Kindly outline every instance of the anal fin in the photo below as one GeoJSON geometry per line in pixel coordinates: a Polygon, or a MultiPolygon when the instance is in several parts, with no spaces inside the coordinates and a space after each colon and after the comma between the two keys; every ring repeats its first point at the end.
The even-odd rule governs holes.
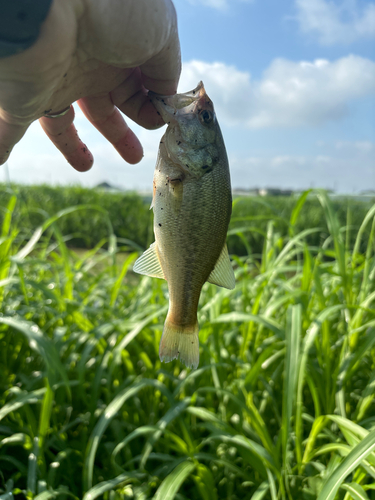
{"type": "Polygon", "coordinates": [[[214,268],[208,278],[207,281],[213,284],[229,289],[235,289],[235,278],[232,266],[230,261],[227,246],[225,242],[222,250],[220,255],[216,263],[214,268]]]}
{"type": "Polygon", "coordinates": [[[156,248],[156,243],[154,242],[136,261],[133,268],[134,272],[152,277],[160,278],[165,279],[164,273],[163,273],[157,253],[156,248]]]}

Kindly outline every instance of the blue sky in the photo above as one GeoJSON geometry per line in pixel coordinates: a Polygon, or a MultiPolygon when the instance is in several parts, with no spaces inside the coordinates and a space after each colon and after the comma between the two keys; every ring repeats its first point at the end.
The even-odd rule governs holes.
{"type": "MultiPolygon", "coordinates": [[[[345,193],[355,193],[375,187],[375,2],[360,0],[174,0],[178,15],[183,64],[180,91],[188,91],[202,79],[215,107],[225,140],[230,163],[233,187],[277,187],[299,189],[314,187],[330,188],[345,193]]],[[[151,132],[132,126],[146,149],[144,159],[136,166],[127,165],[83,117],[76,107],[76,124],[82,139],[92,150],[95,160],[92,170],[86,173],[76,173],[49,143],[37,123],[33,125],[15,149],[8,163],[11,179],[17,182],[94,185],[103,181],[128,189],[150,190],[159,140],[164,130],[151,132]]]]}

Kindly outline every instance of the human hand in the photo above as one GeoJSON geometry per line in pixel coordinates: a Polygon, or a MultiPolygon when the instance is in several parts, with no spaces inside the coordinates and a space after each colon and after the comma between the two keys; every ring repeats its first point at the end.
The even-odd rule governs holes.
{"type": "Polygon", "coordinates": [[[89,170],[94,162],[91,153],[79,138],[73,123],[74,115],[73,102],[77,101],[86,117],[116,149],[128,163],[138,163],[143,155],[142,146],[123,118],[123,113],[140,125],[148,129],[157,128],[165,124],[147,96],[147,90],[167,95],[175,93],[181,69],[180,52],[175,11],[171,0],[74,0],[54,0],[36,42],[30,48],[19,54],[0,59],[0,165],[6,161],[13,147],[22,137],[31,123],[38,118],[46,134],[73,167],[79,171],[89,170]],[[49,118],[44,115],[57,114],[70,106],[69,112],[59,118],[49,118]]]}

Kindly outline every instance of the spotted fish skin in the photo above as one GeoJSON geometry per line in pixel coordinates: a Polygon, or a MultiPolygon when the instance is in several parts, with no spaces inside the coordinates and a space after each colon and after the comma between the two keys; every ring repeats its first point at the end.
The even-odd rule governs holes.
{"type": "Polygon", "coordinates": [[[153,201],[155,242],[135,264],[134,271],[166,279],[169,291],[169,309],[159,350],[161,360],[167,362],[178,357],[188,366],[197,368],[199,361],[199,349],[197,313],[199,298],[203,284],[207,281],[229,288],[234,288],[235,282],[226,247],[226,235],[230,219],[232,203],[229,167],[223,138],[215,114],[213,104],[207,95],[202,82],[193,91],[171,97],[152,96],[153,103],[168,125],[160,144],[153,184],[153,201]]]}

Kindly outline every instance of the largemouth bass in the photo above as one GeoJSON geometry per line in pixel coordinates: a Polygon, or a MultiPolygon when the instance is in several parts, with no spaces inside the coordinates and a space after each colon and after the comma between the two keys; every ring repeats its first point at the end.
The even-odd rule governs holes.
{"type": "Polygon", "coordinates": [[[229,258],[226,243],[226,235],[230,219],[232,204],[229,166],[224,143],[212,102],[206,93],[202,81],[190,92],[168,96],[150,95],[152,101],[168,126],[160,144],[153,182],[153,201],[155,241],[135,263],[134,272],[167,280],[169,293],[169,308],[159,349],[160,359],[166,363],[178,357],[189,367],[197,368],[199,361],[199,346],[197,312],[202,285],[207,281],[233,290],[235,283],[234,274],[229,258]]]}

